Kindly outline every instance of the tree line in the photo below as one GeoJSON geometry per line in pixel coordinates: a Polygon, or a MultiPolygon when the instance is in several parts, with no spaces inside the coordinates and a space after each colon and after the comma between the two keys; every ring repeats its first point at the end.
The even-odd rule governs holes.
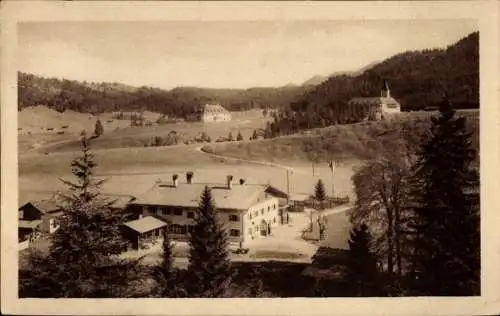
{"type": "Polygon", "coordinates": [[[440,114],[433,118],[430,134],[424,137],[420,146],[415,150],[405,145],[404,139],[394,143],[392,147],[380,148],[379,155],[373,158],[357,171],[353,177],[357,200],[350,216],[354,228],[350,242],[355,263],[352,267],[351,276],[361,288],[359,293],[395,296],[409,295],[416,296],[465,296],[480,295],[480,244],[479,177],[477,167],[473,165],[476,155],[470,144],[470,134],[466,131],[464,118],[458,117],[449,102],[445,101],[440,106],[440,114]]]}
{"type": "Polygon", "coordinates": [[[362,121],[367,115],[369,106],[347,106],[350,99],[357,97],[377,97],[381,95],[382,83],[387,79],[390,85],[391,94],[401,105],[402,111],[410,111],[430,109],[437,109],[444,95],[450,100],[456,109],[479,108],[479,33],[475,31],[449,48],[400,53],[366,70],[358,75],[347,75],[333,76],[323,83],[306,92],[299,98],[290,102],[289,106],[280,109],[280,113],[273,115],[273,119],[266,127],[266,137],[273,137],[295,133],[303,130],[337,124],[348,124],[362,121]]]}
{"type": "Polygon", "coordinates": [[[45,78],[31,74],[18,72],[18,110],[31,106],[45,105],[60,112],[68,110],[95,114],[114,111],[131,111],[140,112],[146,110],[163,114],[171,118],[181,118],[186,119],[199,114],[202,105],[213,102],[218,103],[230,111],[240,111],[254,109],[260,109],[277,108],[285,106],[312,87],[308,86],[290,86],[270,88],[228,89],[216,89],[189,87],[181,87],[168,90],[143,86],[144,87],[134,87],[116,83],[93,83],[54,78],[45,78]]]}

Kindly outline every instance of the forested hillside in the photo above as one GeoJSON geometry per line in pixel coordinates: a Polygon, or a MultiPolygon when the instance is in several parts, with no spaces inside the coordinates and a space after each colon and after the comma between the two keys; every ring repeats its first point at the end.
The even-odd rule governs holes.
{"type": "Polygon", "coordinates": [[[237,111],[258,108],[278,108],[283,107],[312,87],[298,86],[290,87],[235,89],[213,89],[190,87],[180,87],[169,90],[147,87],[133,87],[117,83],[90,83],[64,79],[50,78],[43,78],[32,74],[18,73],[18,80],[19,110],[31,106],[43,105],[61,112],[68,109],[80,112],[99,113],[113,111],[134,111],[145,110],[162,113],[172,117],[186,117],[195,112],[199,106],[206,102],[217,102],[232,111],[237,111]]]}
{"type": "Polygon", "coordinates": [[[360,116],[353,112],[346,106],[350,98],[380,96],[383,81],[388,80],[391,90],[391,95],[399,101],[403,111],[420,110],[430,108],[436,108],[445,95],[456,109],[479,108],[479,33],[475,32],[445,49],[439,49],[401,53],[371,67],[358,75],[347,75],[333,76],[323,83],[308,91],[296,101],[292,102],[290,107],[275,116],[274,122],[268,126],[266,136],[271,137],[287,134],[315,127],[321,127],[334,124],[351,123],[356,122],[360,116]]]}

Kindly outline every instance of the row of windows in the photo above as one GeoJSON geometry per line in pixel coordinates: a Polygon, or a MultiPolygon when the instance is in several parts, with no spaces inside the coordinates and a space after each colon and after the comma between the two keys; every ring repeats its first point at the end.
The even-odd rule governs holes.
{"type": "MultiPolygon", "coordinates": [[[[183,234],[192,233],[194,226],[192,225],[183,225],[173,224],[169,226],[169,229],[170,233],[179,234],[183,234]]],[[[240,230],[236,229],[231,229],[230,232],[230,236],[235,237],[239,237],[240,235],[240,230]]]]}
{"type": "MultiPolygon", "coordinates": [[[[153,206],[149,206],[147,211],[151,214],[154,214],[166,216],[168,215],[183,216],[183,211],[182,209],[174,208],[163,208],[159,207],[159,208],[153,206]]],[[[239,220],[239,216],[237,215],[230,214],[229,217],[229,221],[236,222],[240,221],[239,220]]],[[[187,211],[187,218],[194,218],[194,212],[192,211],[187,211]]]]}
{"type": "MultiPolygon", "coordinates": [[[[251,235],[253,231],[254,232],[259,232],[263,227],[258,226],[260,225],[255,225],[255,227],[254,228],[250,227],[248,229],[248,234],[251,235]]],[[[276,217],[274,217],[272,221],[274,223],[276,223],[276,217]]],[[[253,225],[256,223],[252,222],[253,225]]],[[[268,227],[264,228],[267,229],[267,228],[268,227]]]]}
{"type": "MultiPolygon", "coordinates": [[[[252,215],[252,212],[249,213],[248,218],[251,219],[254,217],[258,217],[259,215],[259,211],[257,210],[255,210],[252,215]]],[[[265,209],[263,208],[261,208],[260,213],[262,215],[264,215],[265,211],[265,209]]],[[[267,212],[269,213],[271,209],[271,206],[268,206],[267,208],[267,212]]],[[[272,209],[276,209],[276,204],[273,204],[272,207],[272,209]]]]}

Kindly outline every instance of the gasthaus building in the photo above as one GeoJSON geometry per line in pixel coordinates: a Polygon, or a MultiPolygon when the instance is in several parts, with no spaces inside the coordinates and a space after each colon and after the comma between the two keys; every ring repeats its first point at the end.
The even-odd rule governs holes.
{"type": "Polygon", "coordinates": [[[206,185],[211,189],[212,197],[217,209],[219,217],[227,231],[230,243],[243,245],[248,241],[258,238],[262,238],[272,234],[273,230],[280,222],[280,213],[286,208],[288,195],[275,187],[267,184],[248,184],[243,178],[233,184],[233,177],[228,175],[225,183],[197,183],[193,181],[194,173],[188,172],[184,181],[180,182],[177,175],[173,175],[172,180],[167,182],[157,181],[153,187],[130,203],[129,207],[133,209],[137,215],[134,221],[126,223],[128,235],[135,246],[140,239],[151,242],[162,237],[164,232],[168,232],[170,237],[175,240],[186,240],[194,224],[194,218],[198,212],[200,197],[206,185]]]}

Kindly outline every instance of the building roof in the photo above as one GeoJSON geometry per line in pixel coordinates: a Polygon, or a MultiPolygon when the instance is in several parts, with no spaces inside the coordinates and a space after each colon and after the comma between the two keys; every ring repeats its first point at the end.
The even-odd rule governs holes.
{"type": "Polygon", "coordinates": [[[160,228],[167,226],[167,223],[163,221],[152,216],[148,216],[143,218],[125,223],[123,224],[127,227],[141,234],[147,232],[160,228]]]}
{"type": "Polygon", "coordinates": [[[379,105],[383,104],[394,105],[399,105],[399,104],[394,98],[390,97],[357,97],[359,98],[354,98],[349,101],[349,104],[354,105],[354,104],[359,105],[379,105]]]}
{"type": "Polygon", "coordinates": [[[102,194],[101,196],[106,199],[110,201],[114,201],[112,207],[119,208],[124,208],[128,205],[133,201],[135,200],[135,197],[134,197],[130,195],[110,194],[102,194]]]}
{"type": "Polygon", "coordinates": [[[226,109],[219,104],[205,104],[203,108],[203,112],[206,113],[230,113],[226,109]]]}
{"type": "Polygon", "coordinates": [[[27,202],[19,207],[20,209],[30,204],[39,210],[43,213],[50,213],[55,212],[60,210],[60,208],[56,201],[53,199],[48,199],[46,200],[41,200],[31,201],[27,202]]]}
{"type": "Polygon", "coordinates": [[[266,192],[275,196],[277,191],[286,196],[286,194],[275,188],[268,185],[246,184],[233,183],[230,190],[226,184],[194,183],[178,183],[176,188],[171,183],[159,182],[149,190],[132,202],[132,204],[151,205],[164,205],[186,207],[198,207],[201,194],[206,186],[210,187],[215,204],[218,209],[234,209],[245,210],[259,202],[260,193],[266,192]]]}
{"type": "Polygon", "coordinates": [[[25,228],[34,229],[43,222],[41,221],[43,220],[34,220],[30,221],[24,220],[19,220],[19,228],[25,228]]]}

